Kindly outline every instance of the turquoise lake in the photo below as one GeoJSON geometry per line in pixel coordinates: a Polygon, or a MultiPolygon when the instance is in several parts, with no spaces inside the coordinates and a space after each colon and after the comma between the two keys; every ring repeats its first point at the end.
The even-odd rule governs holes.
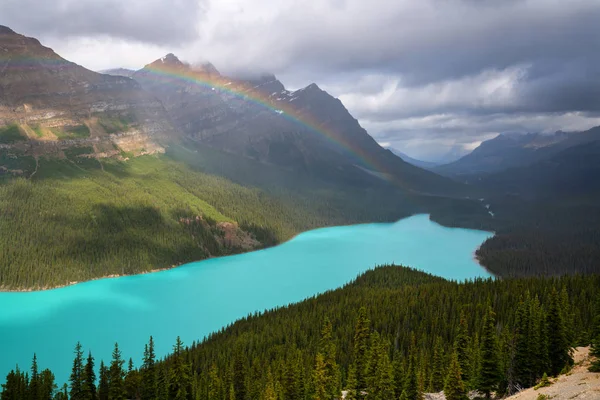
{"type": "Polygon", "coordinates": [[[126,359],[133,357],[135,365],[139,365],[144,347],[150,335],[154,336],[158,356],[163,356],[169,352],[178,334],[187,345],[249,313],[291,303],[330,289],[336,288],[355,278],[358,274],[377,265],[392,263],[410,266],[450,279],[459,280],[490,276],[473,258],[473,253],[482,242],[493,235],[489,232],[443,227],[429,220],[428,215],[417,215],[389,224],[371,224],[326,228],[306,232],[279,246],[250,253],[207,260],[156,273],[92,281],[49,291],[17,293],[0,293],[0,381],[4,381],[7,372],[18,364],[23,369],[29,369],[33,352],[37,353],[39,367],[52,369],[60,386],[68,379],[75,342],[80,341],[86,353],[91,350],[98,366],[101,358],[108,363],[114,343],[118,342],[126,359]]]}

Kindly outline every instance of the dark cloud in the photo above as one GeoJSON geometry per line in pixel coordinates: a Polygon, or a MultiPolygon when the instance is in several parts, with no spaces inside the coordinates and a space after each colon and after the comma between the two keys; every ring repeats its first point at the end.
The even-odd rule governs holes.
{"type": "MultiPolygon", "coordinates": [[[[600,108],[600,2],[596,0],[332,0],[256,0],[250,3],[245,0],[56,0],[0,0],[1,22],[29,35],[52,36],[56,47],[61,37],[106,37],[158,46],[161,52],[176,47],[182,58],[191,62],[211,60],[220,71],[239,74],[273,72],[290,88],[296,89],[314,81],[341,100],[377,140],[440,152],[471,147],[480,141],[502,132],[525,132],[586,129],[600,122],[596,114],[600,108]]],[[[127,57],[129,63],[135,60],[135,48],[122,44],[120,53],[98,54],[85,49],[88,42],[66,48],[73,57],[82,56],[81,63],[101,57],[105,60],[127,57]]],[[[95,43],[100,53],[109,53],[110,43],[95,43]]],[[[155,50],[138,49],[139,57],[148,57],[155,50]]],[[[140,58],[137,65],[141,66],[152,60],[140,58]]]]}
{"type": "Polygon", "coordinates": [[[197,0],[57,0],[1,0],[0,5],[0,23],[6,24],[18,32],[33,36],[52,37],[63,37],[102,36],[160,45],[171,44],[179,44],[183,41],[193,41],[197,39],[197,26],[201,12],[201,3],[197,0]]]}

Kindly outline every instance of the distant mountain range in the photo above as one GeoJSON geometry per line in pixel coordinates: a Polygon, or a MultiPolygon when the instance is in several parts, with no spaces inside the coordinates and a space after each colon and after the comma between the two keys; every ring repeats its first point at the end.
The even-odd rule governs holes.
{"type": "Polygon", "coordinates": [[[399,157],[403,160],[408,163],[424,169],[431,169],[441,164],[441,163],[436,162],[424,161],[413,158],[402,152],[396,149],[389,147],[386,148],[399,157]]]}
{"type": "Polygon", "coordinates": [[[600,139],[600,126],[584,132],[567,132],[559,131],[553,134],[530,133],[525,135],[513,134],[502,134],[490,140],[484,142],[469,154],[452,163],[437,166],[431,169],[440,174],[465,180],[471,180],[475,177],[499,172],[511,168],[527,166],[549,158],[566,149],[585,143],[589,143],[600,139]]]}

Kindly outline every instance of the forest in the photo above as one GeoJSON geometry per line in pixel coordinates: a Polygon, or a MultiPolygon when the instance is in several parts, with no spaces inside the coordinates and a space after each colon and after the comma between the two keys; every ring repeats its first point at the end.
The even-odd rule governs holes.
{"type": "Polygon", "coordinates": [[[93,158],[91,147],[74,147],[64,151],[65,158],[29,157],[14,150],[0,149],[0,164],[22,175],[0,173],[0,290],[42,289],[112,275],[125,275],[172,267],[184,263],[278,244],[303,231],[319,227],[369,222],[392,222],[415,213],[429,213],[433,220],[444,225],[493,231],[497,234],[485,242],[477,252],[478,259],[490,272],[501,277],[544,275],[558,276],[567,273],[599,273],[600,264],[600,202],[585,198],[570,200],[560,199],[532,202],[509,196],[497,196],[480,200],[479,195],[472,198],[446,198],[403,191],[382,181],[374,180],[368,184],[329,181],[317,176],[264,164],[193,144],[172,144],[164,155],[150,155],[122,160],[93,158]],[[219,223],[233,222],[242,233],[254,237],[256,245],[250,248],[224,242],[219,223]],[[489,214],[486,204],[491,205],[494,215],[489,214]]]}
{"type": "MultiPolygon", "coordinates": [[[[39,368],[34,354],[30,370],[16,369],[8,374],[0,396],[1,400],[40,399],[138,399],[281,400],[337,399],[344,390],[346,399],[421,399],[423,393],[444,391],[448,400],[465,399],[467,391],[475,391],[484,399],[513,393],[568,371],[573,366],[572,347],[592,344],[592,354],[600,357],[600,277],[596,275],[502,279],[478,279],[461,283],[450,281],[405,267],[382,266],[363,274],[345,286],[292,305],[250,315],[187,347],[177,338],[171,355],[161,359],[156,357],[152,337],[140,352],[143,361],[136,367],[132,360],[124,360],[116,343],[111,360],[96,362],[92,354],[83,354],[81,343],[76,344],[70,381],[58,387],[51,371],[39,368]]],[[[596,359],[591,369],[600,370],[600,360],[596,359]]]]}

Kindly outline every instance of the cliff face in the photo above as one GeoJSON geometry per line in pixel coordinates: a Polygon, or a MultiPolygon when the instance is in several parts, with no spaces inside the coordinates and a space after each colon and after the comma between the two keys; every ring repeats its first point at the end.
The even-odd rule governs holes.
{"type": "Polygon", "coordinates": [[[62,58],[49,48],[42,46],[38,40],[20,35],[5,27],[0,26],[0,142],[33,156],[56,153],[73,146],[93,146],[96,154],[104,156],[118,151],[119,143],[129,145],[120,149],[136,153],[161,151],[163,140],[176,135],[161,102],[143,90],[138,83],[127,77],[105,75],[93,72],[62,58]]]}

